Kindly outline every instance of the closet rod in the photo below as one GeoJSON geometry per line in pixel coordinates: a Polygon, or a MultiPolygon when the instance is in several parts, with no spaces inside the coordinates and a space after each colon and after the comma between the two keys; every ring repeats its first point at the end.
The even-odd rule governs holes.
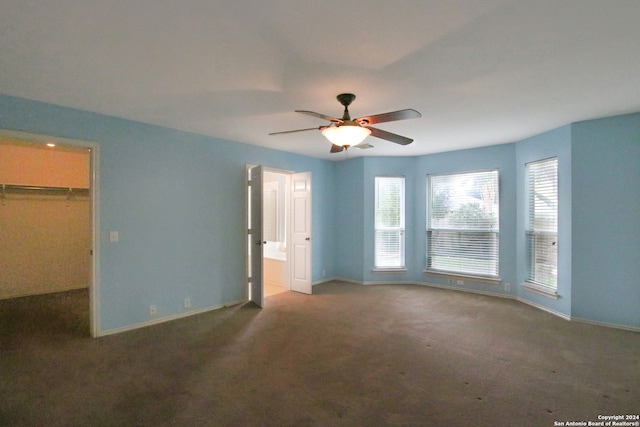
{"type": "Polygon", "coordinates": [[[89,188],[67,187],[38,186],[26,185],[6,184],[2,184],[2,193],[10,192],[15,191],[25,191],[44,192],[69,193],[89,193],[89,188]]]}

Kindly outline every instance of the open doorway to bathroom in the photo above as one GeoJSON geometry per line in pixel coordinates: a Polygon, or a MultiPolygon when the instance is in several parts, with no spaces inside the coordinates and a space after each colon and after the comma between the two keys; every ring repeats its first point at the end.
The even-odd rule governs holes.
{"type": "Polygon", "coordinates": [[[265,171],[263,185],[263,234],[265,243],[263,250],[264,285],[264,296],[270,296],[290,290],[288,270],[287,247],[287,235],[288,209],[287,202],[289,198],[289,174],[265,171]]]}
{"type": "Polygon", "coordinates": [[[247,196],[248,206],[247,213],[249,234],[248,247],[248,256],[249,298],[261,306],[263,298],[285,292],[290,290],[288,254],[287,246],[289,213],[289,203],[290,173],[260,167],[260,173],[252,177],[252,171],[258,170],[253,165],[247,165],[248,191],[247,196]],[[260,260],[258,271],[253,271],[255,266],[251,260],[260,260]]]}
{"type": "Polygon", "coordinates": [[[247,255],[248,299],[262,308],[265,296],[274,295],[290,290],[307,294],[312,294],[311,273],[311,172],[293,172],[270,169],[260,166],[247,165],[247,255]]]}

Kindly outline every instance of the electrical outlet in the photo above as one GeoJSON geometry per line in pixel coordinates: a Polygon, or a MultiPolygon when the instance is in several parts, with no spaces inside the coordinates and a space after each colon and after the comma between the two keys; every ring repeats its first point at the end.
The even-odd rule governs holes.
{"type": "Polygon", "coordinates": [[[149,308],[149,314],[152,316],[157,314],[157,306],[155,305],[150,305],[149,308]]]}
{"type": "Polygon", "coordinates": [[[447,279],[447,283],[451,285],[455,284],[455,280],[453,279],[447,279]]]}
{"type": "Polygon", "coordinates": [[[189,297],[184,299],[184,308],[190,308],[191,306],[191,297],[190,299],[189,297]]]}
{"type": "Polygon", "coordinates": [[[456,284],[459,285],[464,285],[464,281],[462,280],[457,280],[456,284]]]}
{"type": "Polygon", "coordinates": [[[506,291],[510,291],[511,287],[510,283],[506,283],[505,282],[504,287],[506,291]]]}

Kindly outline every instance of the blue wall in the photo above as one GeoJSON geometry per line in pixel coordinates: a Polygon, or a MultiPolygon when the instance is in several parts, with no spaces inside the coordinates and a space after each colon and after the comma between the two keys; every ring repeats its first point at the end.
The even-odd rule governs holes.
{"type": "Polygon", "coordinates": [[[103,333],[150,321],[149,304],[158,305],[158,318],[181,314],[184,297],[191,297],[193,310],[212,307],[246,298],[245,176],[245,163],[258,164],[294,171],[312,171],[313,281],[320,281],[323,270],[327,276],[334,276],[334,240],[327,235],[333,230],[334,166],[331,162],[119,119],[0,95],[0,128],[97,142],[100,150],[100,230],[99,289],[100,295],[99,332],[103,333]],[[120,242],[109,242],[109,230],[119,230],[120,242]]]}
{"type": "Polygon", "coordinates": [[[364,157],[334,163],[335,173],[334,191],[335,196],[333,237],[335,244],[335,258],[336,262],[335,277],[354,280],[359,282],[363,281],[362,273],[364,266],[364,242],[365,226],[363,221],[364,213],[363,173],[364,169],[364,157]]]}
{"type": "Polygon", "coordinates": [[[593,321],[640,328],[640,209],[640,113],[573,124],[515,143],[415,157],[361,157],[337,163],[21,99],[0,95],[0,128],[96,142],[100,148],[100,327],[102,333],[149,322],[148,305],[157,304],[160,318],[182,313],[182,300],[190,295],[194,311],[245,298],[245,164],[262,164],[272,168],[312,172],[312,224],[313,282],[338,277],[365,283],[399,282],[424,283],[515,297],[558,313],[593,321]],[[466,280],[463,286],[451,285],[446,277],[425,273],[426,241],[426,176],[430,174],[495,169],[500,172],[500,283],[466,280]],[[524,166],[526,162],[554,156],[559,157],[560,189],[560,299],[554,300],[523,290],[520,285],[524,279],[524,166]],[[374,176],[406,176],[406,273],[373,273],[374,215],[374,176]],[[110,230],[120,231],[120,243],[110,243],[107,237],[110,230]]]}
{"type": "Polygon", "coordinates": [[[516,276],[516,235],[516,195],[515,150],[514,143],[417,157],[364,157],[336,164],[336,177],[340,187],[336,204],[338,218],[351,218],[352,223],[336,232],[337,251],[339,258],[336,271],[340,278],[368,283],[407,282],[426,283],[450,287],[445,276],[425,273],[426,251],[426,199],[428,174],[498,169],[500,178],[500,203],[501,207],[500,230],[500,276],[503,283],[490,283],[486,281],[465,279],[465,284],[457,288],[496,294],[515,295],[515,287],[511,286],[509,291],[505,289],[504,283],[514,284],[516,276]],[[406,272],[374,272],[374,222],[375,176],[405,176],[406,272]]]}
{"type": "Polygon", "coordinates": [[[612,324],[640,326],[640,114],[626,115],[572,124],[572,200],[573,204],[572,227],[572,266],[573,276],[572,313],[574,317],[612,324]]]}
{"type": "MultiPolygon", "coordinates": [[[[421,262],[420,269],[424,270],[426,263],[426,178],[428,174],[467,172],[494,169],[499,169],[500,229],[499,234],[500,250],[499,267],[501,283],[492,283],[484,281],[464,280],[464,285],[454,287],[481,292],[495,294],[514,295],[514,288],[516,260],[515,256],[516,240],[516,186],[515,161],[515,148],[513,144],[505,144],[487,147],[449,152],[420,157],[417,163],[417,184],[418,194],[416,210],[417,214],[417,230],[419,230],[416,251],[419,255],[421,262]],[[509,291],[505,288],[509,283],[509,291]]],[[[440,275],[424,274],[416,278],[422,281],[448,287],[447,278],[440,275]]]]}

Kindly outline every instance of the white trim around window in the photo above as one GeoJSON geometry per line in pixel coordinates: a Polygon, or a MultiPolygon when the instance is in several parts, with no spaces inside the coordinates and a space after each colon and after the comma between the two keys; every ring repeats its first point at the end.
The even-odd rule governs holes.
{"type": "Polygon", "coordinates": [[[375,219],[374,271],[404,271],[405,265],[405,177],[375,177],[375,204],[374,215],[375,219]]]}

